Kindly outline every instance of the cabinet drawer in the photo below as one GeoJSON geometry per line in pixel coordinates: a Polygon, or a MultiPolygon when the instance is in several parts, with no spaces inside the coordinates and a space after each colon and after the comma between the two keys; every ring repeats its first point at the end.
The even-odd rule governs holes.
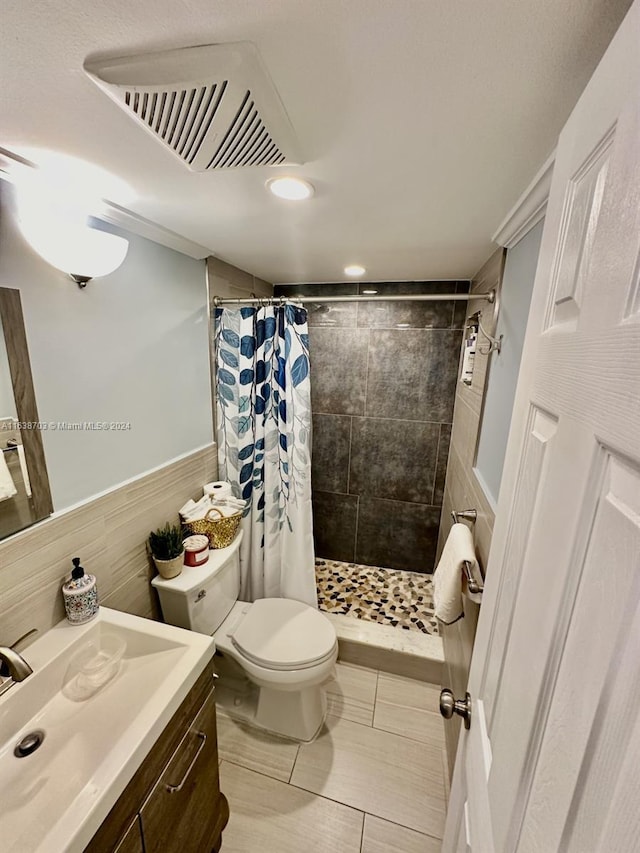
{"type": "Polygon", "coordinates": [[[228,807],[224,798],[219,792],[216,724],[214,694],[212,690],[140,811],[145,853],[209,853],[217,843],[228,816],[228,807]]]}

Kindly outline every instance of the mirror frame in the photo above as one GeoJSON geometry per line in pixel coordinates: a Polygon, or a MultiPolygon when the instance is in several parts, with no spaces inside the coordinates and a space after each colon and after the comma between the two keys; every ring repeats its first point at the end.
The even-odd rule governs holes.
{"type": "MultiPolygon", "coordinates": [[[[38,423],[39,419],[35,395],[20,295],[20,290],[0,286],[0,319],[4,335],[18,421],[22,423],[38,423]]],[[[53,511],[53,506],[41,434],[39,429],[24,429],[20,431],[28,470],[32,488],[32,500],[36,517],[34,523],[50,515],[53,511]]]]}

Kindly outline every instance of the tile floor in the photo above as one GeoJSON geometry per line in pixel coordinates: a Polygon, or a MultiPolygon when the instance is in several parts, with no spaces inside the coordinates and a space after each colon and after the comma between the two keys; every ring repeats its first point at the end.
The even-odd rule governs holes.
{"type": "Polygon", "coordinates": [[[382,568],[322,559],[316,559],[316,568],[319,608],[327,612],[342,614],[408,630],[437,635],[438,627],[433,608],[432,576],[421,573],[382,568]]]}
{"type": "Polygon", "coordinates": [[[221,786],[230,803],[231,817],[223,836],[223,853],[392,853],[440,853],[446,807],[443,721],[438,712],[439,687],[353,665],[337,663],[335,679],[328,686],[328,714],[325,728],[312,744],[298,744],[250,728],[218,710],[218,734],[221,786]]]}

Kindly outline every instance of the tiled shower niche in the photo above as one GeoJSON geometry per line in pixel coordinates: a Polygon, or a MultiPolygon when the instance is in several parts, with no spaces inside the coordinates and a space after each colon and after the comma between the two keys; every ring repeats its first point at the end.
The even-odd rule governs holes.
{"type": "MultiPolygon", "coordinates": [[[[315,546],[317,558],[421,572],[433,572],[449,447],[457,375],[466,303],[443,300],[431,302],[308,303],[313,430],[312,471],[315,546]]],[[[468,292],[469,281],[348,284],[279,285],[274,292],[279,295],[355,295],[364,289],[374,289],[380,294],[468,292]]]]}

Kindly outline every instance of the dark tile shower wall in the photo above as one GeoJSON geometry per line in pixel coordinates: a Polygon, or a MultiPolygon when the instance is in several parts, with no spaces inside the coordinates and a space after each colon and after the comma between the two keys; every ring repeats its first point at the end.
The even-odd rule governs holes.
{"type": "MultiPolygon", "coordinates": [[[[431,302],[380,302],[308,304],[310,341],[313,429],[312,471],[315,545],[317,557],[369,565],[425,572],[433,572],[446,471],[457,375],[466,302],[441,301],[431,302]]],[[[275,294],[357,295],[362,289],[374,289],[381,294],[468,292],[469,282],[405,282],[401,283],[285,285],[275,288],[275,294]]]]}

